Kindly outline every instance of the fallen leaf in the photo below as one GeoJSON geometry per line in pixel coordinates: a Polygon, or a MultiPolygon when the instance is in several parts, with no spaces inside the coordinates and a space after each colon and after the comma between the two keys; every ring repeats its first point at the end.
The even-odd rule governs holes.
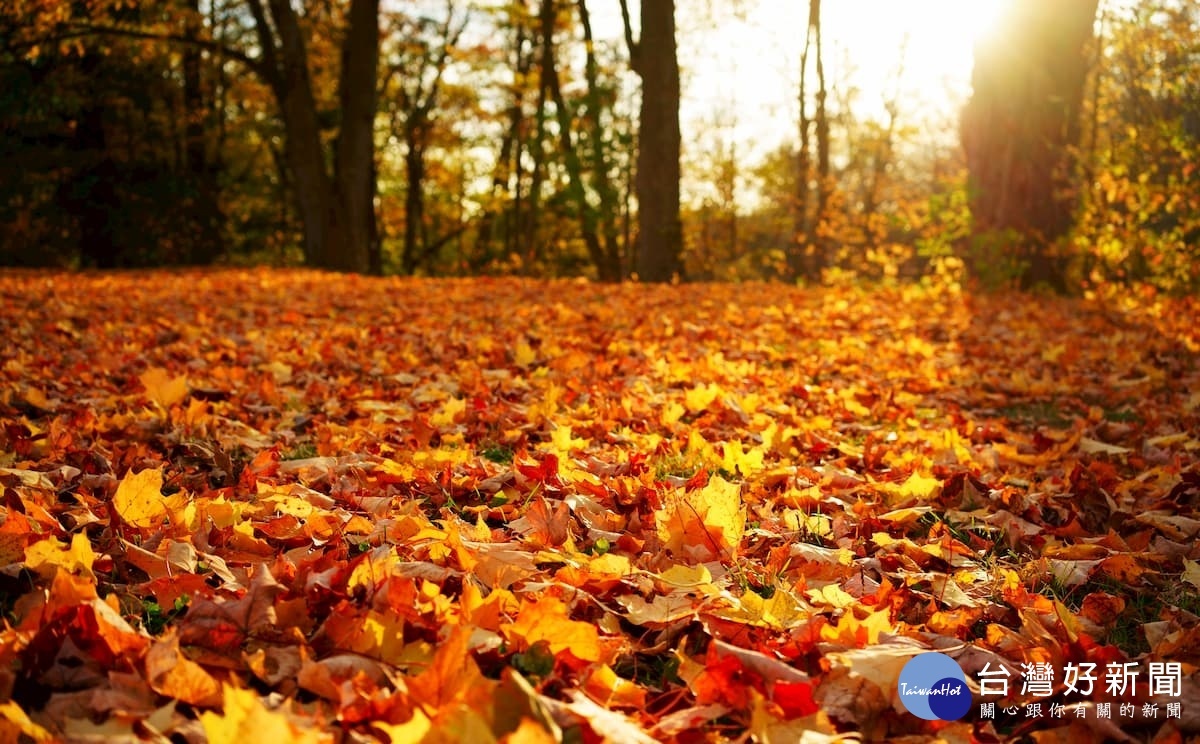
{"type": "Polygon", "coordinates": [[[128,473],[120,483],[112,501],[113,508],[124,522],[137,528],[148,529],[160,526],[168,514],[161,492],[163,481],[162,471],[154,469],[148,469],[137,473],[128,473]]]}

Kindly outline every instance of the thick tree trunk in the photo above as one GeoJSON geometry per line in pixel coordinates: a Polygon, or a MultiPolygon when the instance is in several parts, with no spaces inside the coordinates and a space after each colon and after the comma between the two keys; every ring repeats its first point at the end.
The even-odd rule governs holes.
{"type": "Polygon", "coordinates": [[[680,160],[681,142],[679,118],[680,82],[675,40],[674,0],[643,0],[641,4],[641,37],[636,49],[635,68],[642,81],[636,184],[639,214],[639,228],[636,267],[639,278],[645,281],[669,281],[682,275],[682,231],[680,213],[680,160]]]}
{"type": "Polygon", "coordinates": [[[1078,143],[1081,101],[1088,67],[1087,46],[1092,37],[1097,0],[1016,0],[1002,34],[976,48],[972,98],[964,111],[962,137],[970,175],[971,207],[977,234],[1014,232],[1022,244],[1013,248],[1025,269],[1020,281],[1024,287],[1043,285],[1061,292],[1065,287],[1062,261],[1053,252],[1056,242],[1071,229],[1074,207],[1071,148],[1078,143]]]}
{"type": "MultiPolygon", "coordinates": [[[[333,268],[333,256],[340,247],[340,236],[336,234],[336,207],[331,180],[325,165],[318,118],[307,61],[307,52],[296,13],[288,0],[268,0],[275,31],[279,36],[277,76],[274,88],[285,130],[285,147],[298,212],[302,223],[306,264],[321,268],[333,268]]],[[[264,40],[263,48],[275,49],[275,41],[265,20],[256,19],[260,38],[264,40]]]]}
{"type": "Polygon", "coordinates": [[[260,43],[263,67],[279,106],[285,132],[287,161],[304,236],[305,261],[312,267],[365,273],[381,263],[371,253],[378,250],[374,208],[374,144],[373,131],[379,27],[378,0],[352,0],[343,52],[343,72],[338,91],[344,117],[334,154],[334,171],[332,177],[327,166],[303,34],[291,0],[268,0],[269,22],[260,0],[247,0],[260,43]]]}
{"type": "Polygon", "coordinates": [[[342,119],[335,155],[335,184],[342,227],[343,248],[334,256],[330,267],[347,271],[366,273],[379,264],[379,247],[375,231],[374,135],[377,71],[379,51],[379,0],[353,0],[349,12],[349,25],[343,45],[341,78],[339,85],[342,119]]]}
{"type": "MultiPolygon", "coordinates": [[[[209,264],[224,251],[221,242],[221,225],[223,221],[218,200],[218,189],[215,170],[208,156],[208,124],[210,120],[210,109],[205,100],[202,72],[202,53],[199,47],[188,44],[182,51],[184,138],[185,170],[193,189],[191,212],[198,234],[187,257],[191,263],[209,264]]],[[[189,37],[199,38],[202,20],[199,0],[189,0],[187,33],[189,37]]]]}

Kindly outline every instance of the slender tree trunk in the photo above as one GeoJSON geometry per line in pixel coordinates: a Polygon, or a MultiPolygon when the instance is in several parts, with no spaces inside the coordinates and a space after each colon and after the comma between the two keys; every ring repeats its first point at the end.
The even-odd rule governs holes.
{"type": "Polygon", "coordinates": [[[601,250],[603,265],[598,267],[599,274],[604,280],[617,281],[623,278],[622,253],[617,224],[618,208],[616,191],[611,182],[609,171],[610,166],[602,117],[603,106],[601,96],[598,68],[590,14],[586,0],[577,0],[585,47],[586,117],[590,131],[591,153],[591,171],[599,203],[597,212],[601,242],[601,250]]]}
{"type": "MultiPolygon", "coordinates": [[[[523,86],[514,86],[511,101],[506,112],[507,127],[501,141],[491,186],[492,205],[481,216],[476,234],[475,253],[480,260],[485,261],[491,258],[492,243],[495,239],[497,218],[509,207],[500,207],[501,202],[519,203],[519,175],[515,187],[511,185],[512,175],[518,170],[514,165],[514,154],[520,152],[522,146],[520,132],[524,119],[523,115],[525,92],[523,86]]],[[[532,63],[532,54],[525,54],[523,50],[528,26],[521,20],[516,20],[516,24],[513,50],[515,55],[514,68],[518,80],[526,80],[532,63]]],[[[520,6],[524,17],[524,0],[520,6]]]]}
{"type": "Polygon", "coordinates": [[[976,48],[972,97],[963,114],[962,139],[967,158],[972,198],[971,208],[977,234],[1011,233],[1020,243],[1012,249],[1025,269],[1020,278],[1023,287],[1044,286],[1061,292],[1065,289],[1064,263],[1054,254],[1055,244],[1071,229],[1075,203],[1072,149],[1078,143],[1080,110],[1088,63],[1086,51],[1092,35],[1098,0],[1015,0],[1002,35],[976,48]]]}
{"type": "Polygon", "coordinates": [[[615,267],[607,261],[601,246],[597,228],[596,210],[589,204],[582,173],[582,164],[572,136],[572,116],[562,92],[556,65],[553,35],[556,12],[554,0],[542,0],[540,15],[542,51],[542,84],[549,93],[554,104],[560,146],[568,176],[568,189],[576,210],[582,237],[590,258],[602,281],[619,281],[620,276],[614,274],[615,267]]]}
{"type": "MultiPolygon", "coordinates": [[[[518,227],[517,238],[514,248],[523,240],[526,246],[526,265],[532,265],[540,262],[543,252],[543,241],[540,234],[542,209],[542,194],[546,173],[546,145],[547,133],[546,124],[548,95],[546,86],[540,82],[535,109],[535,124],[532,138],[527,144],[532,166],[530,174],[529,185],[522,215],[516,222],[518,227]]],[[[518,174],[520,174],[520,155],[518,151],[518,174]]]]}
{"type": "Polygon", "coordinates": [[[827,90],[823,60],[823,49],[820,0],[810,0],[810,27],[815,40],[815,63],[818,87],[816,97],[815,123],[817,152],[816,189],[816,204],[810,233],[814,247],[807,273],[812,279],[818,279],[829,263],[831,250],[827,236],[823,233],[821,225],[825,219],[830,187],[830,130],[827,111],[827,90]]]}
{"type": "MultiPolygon", "coordinates": [[[[809,0],[809,12],[805,29],[805,39],[800,56],[799,107],[799,145],[796,164],[796,189],[793,212],[793,245],[788,254],[788,269],[793,278],[803,276],[810,280],[820,279],[820,247],[817,243],[816,229],[820,214],[824,184],[819,168],[814,175],[812,159],[812,138],[814,119],[808,115],[807,82],[810,56],[815,36],[818,74],[818,107],[815,121],[818,125],[818,152],[822,152],[819,121],[824,117],[824,80],[819,37],[820,0],[809,0]]],[[[828,164],[827,126],[826,124],[825,158],[818,157],[818,163],[823,162],[827,172],[828,164]]]]}
{"type": "Polygon", "coordinates": [[[416,270],[421,252],[421,225],[424,220],[423,182],[425,170],[422,128],[418,122],[410,121],[405,126],[406,151],[405,156],[406,189],[405,200],[405,225],[402,252],[402,269],[405,274],[411,274],[416,270]]]}
{"type": "Polygon", "coordinates": [[[641,37],[634,56],[635,69],[642,81],[642,91],[638,139],[637,194],[639,213],[639,231],[636,269],[640,280],[663,282],[682,277],[682,230],[680,214],[680,164],[681,140],[679,119],[680,81],[675,35],[674,0],[643,0],[641,4],[641,37]]]}

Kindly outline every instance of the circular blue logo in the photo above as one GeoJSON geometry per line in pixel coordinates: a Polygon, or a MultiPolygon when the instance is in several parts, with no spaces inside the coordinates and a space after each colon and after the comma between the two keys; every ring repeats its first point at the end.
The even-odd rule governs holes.
{"type": "Polygon", "coordinates": [[[898,682],[898,690],[901,702],[908,711],[923,719],[952,721],[961,719],[970,710],[972,699],[963,671],[955,661],[948,656],[934,651],[916,655],[906,663],[901,672],[898,682]]]}

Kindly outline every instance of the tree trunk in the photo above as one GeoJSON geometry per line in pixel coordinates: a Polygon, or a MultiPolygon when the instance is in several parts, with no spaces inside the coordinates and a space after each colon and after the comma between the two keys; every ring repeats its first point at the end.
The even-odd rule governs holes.
{"type": "MultiPolygon", "coordinates": [[[[511,204],[514,213],[520,201],[520,182],[519,167],[515,165],[522,147],[520,132],[524,122],[525,86],[514,85],[512,89],[512,99],[505,113],[507,126],[501,140],[491,185],[491,203],[481,216],[477,230],[474,250],[476,259],[481,267],[492,259],[492,244],[496,238],[497,218],[501,216],[501,227],[506,230],[504,244],[507,250],[511,245],[509,237],[514,230],[515,215],[510,211],[507,218],[502,217],[509,208],[501,204],[511,204]],[[516,184],[512,185],[514,172],[516,184]]],[[[523,20],[516,20],[513,47],[515,58],[513,66],[517,80],[526,81],[532,62],[533,54],[527,54],[523,51],[527,25],[523,20]]],[[[522,19],[526,11],[523,0],[520,4],[521,13],[513,15],[522,19]]]]}
{"type": "Polygon", "coordinates": [[[590,13],[585,0],[577,0],[585,47],[586,117],[590,130],[591,152],[591,170],[599,202],[598,213],[603,260],[603,265],[598,267],[600,278],[609,281],[620,281],[624,274],[622,245],[619,240],[617,194],[609,175],[610,166],[602,117],[603,106],[599,78],[599,66],[596,58],[590,13]]]}
{"type": "Polygon", "coordinates": [[[413,274],[418,266],[421,253],[421,234],[420,227],[424,220],[424,211],[423,184],[425,171],[423,133],[423,128],[416,121],[408,121],[404,127],[406,149],[405,158],[406,187],[405,200],[405,216],[404,235],[401,258],[402,270],[404,274],[413,274]]]}
{"type": "Polygon", "coordinates": [[[1016,258],[1025,266],[1019,280],[1024,288],[1042,285],[1058,291],[1065,290],[1064,266],[1053,247],[1071,228],[1075,203],[1070,150],[1078,143],[1081,102],[1088,65],[1086,50],[1091,39],[1098,0],[1015,0],[1002,34],[976,47],[972,97],[963,114],[962,138],[970,176],[971,208],[977,234],[995,234],[1011,231],[1022,243],[1014,248],[1016,258]]]}
{"type": "Polygon", "coordinates": [[[787,256],[789,271],[794,278],[802,276],[811,281],[819,280],[827,259],[828,250],[823,237],[818,234],[819,224],[824,214],[829,186],[829,127],[826,109],[827,90],[825,81],[821,39],[820,0],[809,0],[809,10],[801,56],[799,92],[799,131],[800,139],[796,167],[796,192],[793,213],[793,245],[787,256]],[[816,107],[815,116],[810,118],[807,112],[807,80],[809,55],[814,49],[817,80],[816,107]],[[816,134],[817,164],[814,173],[812,158],[812,134],[815,123],[816,134]]]}
{"type": "Polygon", "coordinates": [[[812,264],[809,268],[809,275],[815,279],[819,279],[824,268],[829,264],[831,251],[828,238],[822,231],[821,224],[825,218],[830,188],[830,131],[827,110],[827,90],[823,60],[823,48],[820,0],[810,0],[810,23],[815,39],[815,62],[818,86],[816,100],[815,122],[817,146],[816,205],[813,225],[814,247],[812,264]]]}
{"type": "Polygon", "coordinates": [[[344,117],[334,153],[333,175],[328,171],[308,62],[307,50],[297,14],[290,0],[268,0],[269,22],[260,0],[247,0],[259,40],[265,75],[278,103],[285,131],[286,153],[298,212],[303,226],[305,262],[313,267],[365,273],[380,262],[371,256],[376,238],[374,223],[374,146],[373,129],[379,28],[377,0],[352,0],[348,15],[348,27],[343,49],[343,69],[338,91],[344,117]]]}
{"type": "Polygon", "coordinates": [[[373,265],[379,265],[379,247],[375,231],[374,137],[379,29],[379,0],[352,0],[348,16],[349,26],[343,43],[341,76],[339,86],[342,119],[335,154],[335,181],[343,239],[342,249],[332,256],[331,268],[367,274],[373,265]]]}
{"type": "MultiPolygon", "coordinates": [[[[182,65],[184,132],[184,167],[193,190],[191,206],[191,215],[198,233],[190,247],[187,258],[189,263],[209,264],[224,251],[221,242],[221,225],[223,221],[219,205],[216,172],[208,156],[208,126],[211,108],[206,104],[202,76],[202,53],[200,47],[189,45],[182,49],[182,65]]],[[[189,37],[199,38],[203,19],[199,0],[189,0],[186,32],[189,37]]]]}
{"type": "Polygon", "coordinates": [[[270,83],[278,103],[285,132],[285,154],[291,172],[294,195],[303,230],[305,260],[311,267],[332,268],[332,255],[338,251],[339,236],[335,234],[335,203],[331,180],[325,166],[320,130],[307,61],[307,51],[295,11],[288,0],[268,0],[272,24],[262,14],[259,0],[251,0],[251,8],[256,20],[256,27],[271,78],[270,83]]]}
{"type": "Polygon", "coordinates": [[[639,214],[636,267],[639,278],[644,281],[669,281],[682,275],[682,231],[680,213],[680,162],[681,140],[679,119],[680,81],[675,39],[674,0],[643,0],[641,4],[641,38],[635,49],[634,68],[642,80],[642,91],[638,139],[636,186],[639,214]]]}
{"type": "Polygon", "coordinates": [[[540,31],[542,50],[541,64],[542,84],[549,93],[554,104],[560,147],[568,177],[568,192],[575,205],[581,233],[590,259],[597,269],[601,281],[620,281],[620,276],[614,272],[615,267],[607,261],[599,239],[596,210],[589,204],[582,174],[582,164],[572,136],[572,116],[562,92],[556,65],[553,35],[555,15],[555,0],[542,0],[539,17],[541,22],[540,31]]]}

